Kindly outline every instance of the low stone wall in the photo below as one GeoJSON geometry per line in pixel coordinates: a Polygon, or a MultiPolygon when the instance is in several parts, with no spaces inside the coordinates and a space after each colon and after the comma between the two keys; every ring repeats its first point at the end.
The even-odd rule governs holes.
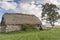
{"type": "Polygon", "coordinates": [[[1,26],[0,31],[1,32],[5,32],[6,30],[6,26],[1,26]]]}
{"type": "Polygon", "coordinates": [[[6,32],[17,31],[18,30],[22,30],[21,26],[17,25],[7,25],[6,28],[6,32]]]}

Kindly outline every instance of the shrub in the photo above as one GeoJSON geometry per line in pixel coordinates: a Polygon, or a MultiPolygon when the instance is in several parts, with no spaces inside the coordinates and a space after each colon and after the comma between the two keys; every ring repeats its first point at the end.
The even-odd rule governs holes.
{"type": "Polygon", "coordinates": [[[23,24],[23,30],[25,30],[30,29],[28,30],[32,29],[36,29],[35,26],[36,25],[28,24],[23,24]]]}

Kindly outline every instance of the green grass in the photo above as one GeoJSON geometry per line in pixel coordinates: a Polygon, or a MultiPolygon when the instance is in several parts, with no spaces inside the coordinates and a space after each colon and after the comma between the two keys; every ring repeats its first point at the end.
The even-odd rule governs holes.
{"type": "Polygon", "coordinates": [[[28,31],[19,31],[7,33],[0,33],[0,40],[60,40],[60,27],[56,28],[58,27],[54,27],[53,29],[41,31],[37,30],[33,30],[32,32],[32,30],[28,31]]]}

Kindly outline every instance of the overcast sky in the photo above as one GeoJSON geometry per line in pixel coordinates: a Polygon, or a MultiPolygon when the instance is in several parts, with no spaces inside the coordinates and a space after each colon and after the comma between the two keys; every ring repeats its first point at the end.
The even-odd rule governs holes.
{"type": "MultiPolygon", "coordinates": [[[[19,13],[32,14],[36,15],[39,19],[40,18],[42,10],[41,6],[42,8],[42,5],[40,4],[51,3],[57,5],[59,8],[60,6],[60,0],[0,0],[0,20],[1,22],[2,15],[6,12],[13,13],[11,12],[17,13],[18,12],[19,13]]],[[[60,11],[60,10],[59,9],[59,11],[60,11]]]]}

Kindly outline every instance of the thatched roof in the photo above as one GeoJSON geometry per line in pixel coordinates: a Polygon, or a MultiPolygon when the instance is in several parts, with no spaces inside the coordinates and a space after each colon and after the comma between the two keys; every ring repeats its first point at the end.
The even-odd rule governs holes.
{"type": "Polygon", "coordinates": [[[4,19],[1,20],[4,20],[5,24],[41,24],[40,20],[35,16],[33,15],[24,14],[20,13],[5,13],[3,16],[4,19]]]}

